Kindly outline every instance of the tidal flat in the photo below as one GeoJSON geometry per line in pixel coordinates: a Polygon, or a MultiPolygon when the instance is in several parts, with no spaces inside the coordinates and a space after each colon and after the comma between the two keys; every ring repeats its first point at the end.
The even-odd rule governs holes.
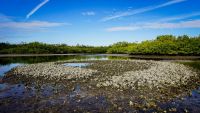
{"type": "Polygon", "coordinates": [[[1,101],[1,112],[185,112],[189,111],[192,112],[199,111],[199,94],[200,90],[198,89],[200,81],[199,69],[181,63],[146,60],[68,60],[66,61],[62,61],[28,64],[17,66],[6,73],[2,80],[3,83],[12,84],[12,87],[4,87],[1,91],[0,97],[1,101]],[[6,90],[11,92],[5,94],[6,90]],[[192,102],[194,104],[188,104],[192,102]]]}

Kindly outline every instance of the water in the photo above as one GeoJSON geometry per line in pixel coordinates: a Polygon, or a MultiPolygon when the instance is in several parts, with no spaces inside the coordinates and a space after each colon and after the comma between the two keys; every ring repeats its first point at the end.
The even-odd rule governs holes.
{"type": "MultiPolygon", "coordinates": [[[[1,79],[3,78],[4,74],[13,68],[17,66],[21,65],[23,64],[17,63],[13,63],[5,65],[2,66],[1,64],[0,69],[0,92],[4,91],[6,92],[0,93],[0,98],[5,98],[1,96],[4,95],[6,95],[12,93],[10,92],[15,92],[9,89],[9,88],[13,87],[7,83],[1,83],[1,79]]],[[[20,91],[20,89],[16,89],[16,91],[20,91]]]]}
{"type": "MultiPolygon", "coordinates": [[[[22,82],[16,83],[8,83],[2,82],[2,77],[3,79],[4,74],[13,68],[20,65],[36,63],[45,62],[59,61],[70,60],[97,60],[120,59],[138,59],[133,57],[123,56],[117,56],[95,55],[71,55],[69,56],[40,56],[18,57],[8,57],[0,58],[0,105],[1,105],[9,99],[10,103],[6,106],[0,106],[0,112],[2,110],[7,109],[6,113],[7,112],[18,111],[19,113],[21,109],[28,110],[37,108],[41,108],[48,106],[52,106],[58,104],[60,105],[64,103],[70,105],[67,107],[61,109],[65,111],[68,107],[69,108],[77,109],[77,106],[81,108],[93,110],[97,110],[106,109],[110,106],[105,96],[101,95],[97,96],[91,95],[91,93],[81,85],[77,84],[70,85],[66,87],[58,84],[40,84],[32,82],[32,83],[28,85],[22,82]],[[30,99],[29,103],[23,104],[25,103],[15,103],[20,100],[24,100],[25,102],[30,99]],[[37,99],[44,99],[38,102],[37,99]],[[63,89],[68,90],[63,92],[63,89]],[[31,104],[35,102],[37,104],[31,104]],[[38,87],[40,87],[38,91],[38,87]]],[[[191,112],[196,112],[200,111],[200,88],[192,91],[192,95],[187,96],[182,100],[178,99],[171,102],[160,105],[162,109],[166,109],[169,107],[173,107],[177,108],[178,112],[184,112],[183,109],[186,109],[191,112]]],[[[68,66],[77,67],[84,67],[89,65],[89,63],[66,63],[62,65],[68,66]]],[[[166,60],[165,58],[161,60],[166,60]]]]}
{"type": "Polygon", "coordinates": [[[173,101],[163,104],[160,107],[163,109],[172,108],[176,108],[177,110],[177,112],[186,112],[186,110],[193,113],[198,113],[200,110],[200,87],[197,89],[192,91],[191,95],[185,96],[185,97],[181,99],[177,99],[173,101]]]}
{"type": "Polygon", "coordinates": [[[77,67],[82,67],[80,68],[88,66],[90,63],[66,63],[62,65],[64,65],[64,66],[77,67]]]}
{"type": "Polygon", "coordinates": [[[4,65],[0,65],[0,78],[2,78],[6,72],[7,72],[13,68],[17,66],[22,65],[21,63],[12,63],[10,64],[4,65]]]}

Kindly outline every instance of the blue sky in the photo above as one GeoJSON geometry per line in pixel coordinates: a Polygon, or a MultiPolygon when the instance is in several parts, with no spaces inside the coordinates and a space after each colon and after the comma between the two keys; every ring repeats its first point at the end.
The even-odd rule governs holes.
{"type": "Polygon", "coordinates": [[[81,44],[88,45],[108,45],[116,42],[123,41],[133,42],[154,39],[158,35],[168,34],[177,35],[182,35],[186,34],[192,36],[196,36],[200,34],[200,7],[199,9],[200,0],[0,0],[0,42],[7,42],[14,43],[38,41],[48,43],[65,43],[71,45],[81,44]]]}

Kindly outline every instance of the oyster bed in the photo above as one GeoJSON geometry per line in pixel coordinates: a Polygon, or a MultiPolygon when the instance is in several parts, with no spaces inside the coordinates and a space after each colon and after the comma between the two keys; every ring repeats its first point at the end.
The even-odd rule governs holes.
{"type": "Polygon", "coordinates": [[[43,79],[56,79],[60,80],[65,79],[69,80],[72,79],[87,79],[95,75],[95,80],[98,87],[111,86],[124,89],[129,88],[135,89],[137,87],[144,86],[148,86],[149,88],[156,87],[163,87],[173,85],[185,85],[190,78],[197,76],[197,73],[190,68],[185,66],[182,64],[173,63],[169,62],[149,61],[137,60],[123,60],[119,61],[115,60],[109,61],[81,61],[84,62],[90,62],[90,65],[85,68],[65,66],[64,67],[63,62],[51,63],[45,63],[31,64],[17,67],[10,71],[7,75],[18,75],[36,78],[39,77],[43,77],[43,79]]]}
{"type": "MultiPolygon", "coordinates": [[[[37,84],[37,88],[42,89],[43,85],[48,83],[54,86],[51,87],[58,87],[59,91],[55,90],[56,92],[53,97],[60,97],[60,95],[65,95],[74,90],[74,87],[78,84],[84,92],[75,96],[78,103],[88,103],[88,105],[85,109],[82,105],[81,109],[74,107],[72,103],[69,104],[70,99],[68,100],[68,104],[65,103],[64,106],[73,109],[83,111],[91,111],[91,106],[88,102],[92,101],[87,99],[95,98],[92,102],[96,102],[94,100],[98,98],[104,98],[103,100],[107,105],[102,107],[101,105],[97,106],[97,111],[105,112],[106,111],[128,111],[135,111],[139,110],[146,111],[163,111],[159,105],[162,103],[172,101],[179,98],[180,99],[186,95],[190,94],[192,89],[198,88],[200,82],[199,76],[199,72],[190,67],[181,64],[169,62],[152,61],[142,60],[112,60],[92,61],[68,61],[44,63],[32,64],[20,66],[17,67],[8,72],[3,79],[3,81],[16,82],[22,81],[29,87],[33,82],[37,84]],[[82,68],[78,67],[63,66],[63,63],[87,63],[90,64],[82,68]]],[[[48,111],[53,109],[47,107],[46,110],[48,111]]],[[[174,108],[169,108],[168,111],[176,109],[174,108]]],[[[59,98],[58,100],[63,100],[59,98]]],[[[59,108],[61,106],[58,104],[59,108]]]]}
{"type": "Polygon", "coordinates": [[[64,79],[72,79],[87,78],[97,72],[97,71],[89,69],[87,69],[76,67],[64,66],[66,65],[56,63],[54,62],[49,62],[51,63],[47,63],[29,64],[21,66],[19,66],[13,69],[9,72],[8,72],[6,76],[11,75],[19,75],[23,76],[36,78],[39,77],[43,77],[43,79],[51,80],[55,80],[55,79],[59,80],[64,79]]]}
{"type": "Polygon", "coordinates": [[[198,76],[196,75],[198,74],[190,69],[192,68],[189,68],[181,64],[177,64],[168,62],[158,62],[153,61],[149,62],[144,62],[148,64],[145,65],[151,64],[148,69],[143,70],[129,71],[122,73],[124,74],[119,75],[115,75],[110,78],[112,79],[108,79],[108,80],[98,84],[100,86],[111,86],[109,85],[119,88],[130,88],[134,89],[142,86],[146,86],[150,88],[155,87],[159,87],[174,86],[183,85],[187,84],[188,80],[192,77],[198,76]]]}

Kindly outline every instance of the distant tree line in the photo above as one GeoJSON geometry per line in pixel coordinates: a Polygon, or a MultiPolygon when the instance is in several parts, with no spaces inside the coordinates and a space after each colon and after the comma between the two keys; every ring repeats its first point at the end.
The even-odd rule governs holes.
{"type": "Polygon", "coordinates": [[[134,43],[124,42],[119,42],[109,46],[89,46],[81,45],[71,46],[64,44],[49,44],[37,42],[26,43],[14,44],[6,43],[4,42],[0,43],[0,54],[58,54],[79,53],[103,53],[120,54],[124,54],[145,55],[200,55],[200,35],[195,37],[190,37],[186,35],[175,37],[177,36],[169,35],[162,35],[155,38],[157,39],[151,40],[143,41],[139,43],[133,42],[134,43]]]}
{"type": "Polygon", "coordinates": [[[200,55],[200,35],[196,37],[190,37],[186,35],[176,37],[172,35],[161,35],[163,36],[159,36],[154,40],[150,40],[144,41],[140,43],[136,43],[120,42],[113,44],[107,51],[107,53],[126,53],[136,55],[200,55]]]}
{"type": "Polygon", "coordinates": [[[4,43],[0,43],[0,54],[60,54],[77,53],[106,53],[108,48],[107,46],[101,46],[97,47],[91,46],[79,45],[73,46],[69,46],[65,44],[49,44],[38,42],[33,42],[29,43],[24,43],[16,44],[4,43]]]}

